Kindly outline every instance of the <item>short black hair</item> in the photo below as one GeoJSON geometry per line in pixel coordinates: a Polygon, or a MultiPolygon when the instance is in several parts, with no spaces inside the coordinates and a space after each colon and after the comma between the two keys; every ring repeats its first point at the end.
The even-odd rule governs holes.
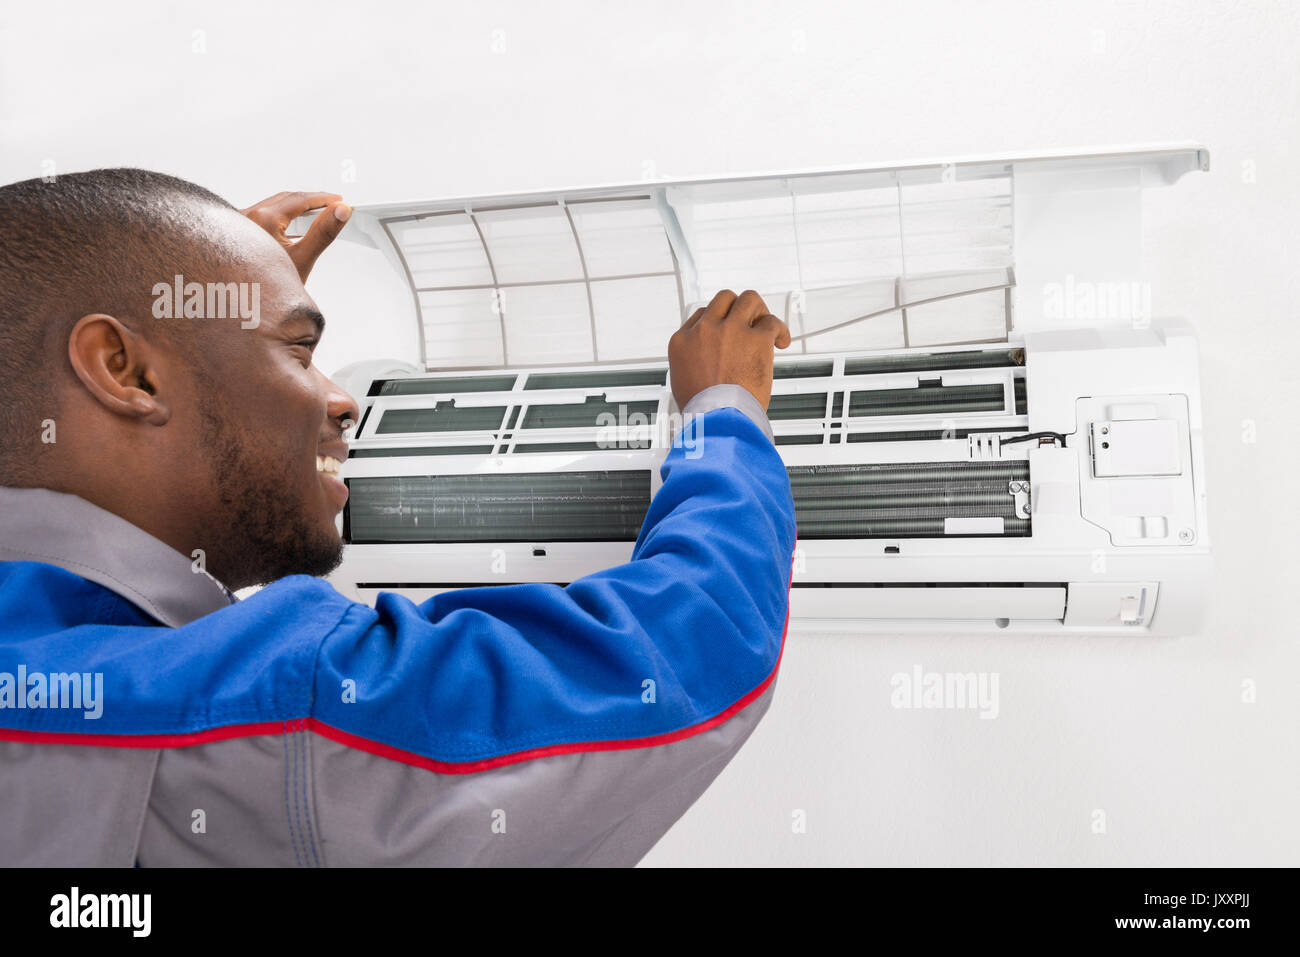
{"type": "Polygon", "coordinates": [[[180,272],[208,271],[222,255],[216,244],[203,242],[197,227],[201,208],[214,206],[237,211],[228,201],[194,183],[162,173],[130,168],[109,168],[27,180],[0,187],[0,386],[5,392],[0,408],[0,485],[37,484],[33,460],[44,420],[57,416],[56,361],[66,363],[66,337],[78,318],[93,312],[148,318],[153,282],[180,272]]]}

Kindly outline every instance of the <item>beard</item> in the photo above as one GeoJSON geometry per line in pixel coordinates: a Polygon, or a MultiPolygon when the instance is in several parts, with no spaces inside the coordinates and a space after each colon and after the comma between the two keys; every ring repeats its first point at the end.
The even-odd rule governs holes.
{"type": "Polygon", "coordinates": [[[343,542],[334,528],[324,528],[303,491],[286,482],[286,465],[303,453],[275,445],[276,433],[262,433],[263,443],[254,443],[257,434],[234,427],[219,402],[220,391],[209,389],[201,411],[203,447],[212,464],[212,483],[216,490],[220,513],[219,526],[211,531],[213,546],[209,551],[209,570],[231,590],[267,583],[298,573],[321,578],[336,569],[342,561],[343,542]]]}

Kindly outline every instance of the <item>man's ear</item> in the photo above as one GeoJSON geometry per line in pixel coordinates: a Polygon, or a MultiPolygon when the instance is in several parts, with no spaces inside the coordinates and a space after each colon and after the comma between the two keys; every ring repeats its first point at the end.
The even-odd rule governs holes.
{"type": "Polygon", "coordinates": [[[74,372],[92,396],[109,410],[117,414],[136,418],[153,425],[165,425],[172,412],[160,395],[159,371],[156,365],[156,353],[143,338],[110,315],[90,314],[79,319],[69,334],[68,355],[74,372]]]}

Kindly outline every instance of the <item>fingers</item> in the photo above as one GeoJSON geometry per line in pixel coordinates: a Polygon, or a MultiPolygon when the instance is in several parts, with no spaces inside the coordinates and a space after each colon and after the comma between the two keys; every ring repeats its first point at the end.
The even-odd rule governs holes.
{"type": "Polygon", "coordinates": [[[769,313],[769,309],[756,291],[752,290],[746,290],[733,300],[726,314],[726,319],[749,326],[759,317],[769,313]]]}
{"type": "Polygon", "coordinates": [[[673,394],[679,408],[684,408],[692,397],[712,385],[731,383],[742,385],[766,408],[770,398],[772,386],[772,346],[787,347],[792,340],[785,322],[771,313],[757,291],[747,290],[738,295],[725,289],[718,292],[707,306],[696,310],[669,339],[668,353],[673,394]]]}
{"type": "Polygon", "coordinates": [[[791,340],[788,327],[783,321],[770,313],[764,301],[756,291],[746,290],[738,296],[730,290],[723,289],[716,294],[707,307],[698,308],[680,327],[678,331],[688,331],[704,320],[709,319],[718,322],[725,320],[757,328],[771,336],[775,346],[783,349],[789,346],[791,340]]]}
{"type": "Polygon", "coordinates": [[[350,207],[343,203],[337,202],[327,207],[318,214],[302,238],[287,249],[298,271],[301,279],[305,282],[318,257],[334,240],[342,231],[351,213],[350,207]]]}
{"type": "Polygon", "coordinates": [[[351,208],[344,204],[340,195],[326,192],[294,191],[278,193],[240,211],[267,232],[286,249],[304,283],[317,259],[341,232],[351,214],[351,208]],[[300,239],[285,234],[293,220],[313,209],[322,209],[300,239]]]}
{"type": "Polygon", "coordinates": [[[726,317],[730,308],[737,298],[736,294],[732,290],[724,289],[715,294],[708,306],[697,309],[681,326],[679,331],[687,331],[691,329],[707,317],[712,320],[719,321],[726,317]]]}
{"type": "Polygon", "coordinates": [[[265,210],[274,204],[287,194],[283,192],[281,192],[253,204],[246,208],[239,210],[244,215],[255,219],[262,216],[265,210]]]}
{"type": "Polygon", "coordinates": [[[791,335],[787,324],[779,318],[769,313],[759,317],[751,323],[751,328],[759,331],[770,337],[776,348],[785,349],[791,344],[791,335]]]}
{"type": "Polygon", "coordinates": [[[323,207],[341,200],[341,195],[322,192],[295,191],[297,192],[280,192],[239,211],[269,231],[283,233],[293,219],[312,209],[323,207]]]}
{"type": "Polygon", "coordinates": [[[706,308],[698,310],[683,324],[683,328],[688,328],[705,319],[720,320],[742,320],[748,325],[756,318],[768,312],[767,307],[757,292],[749,289],[738,295],[729,289],[724,289],[717,292],[706,308]]]}
{"type": "Polygon", "coordinates": [[[279,194],[273,200],[263,201],[271,206],[276,213],[283,216],[287,220],[291,220],[312,209],[323,207],[341,200],[342,195],[322,192],[307,192],[299,191],[279,194]]]}
{"type": "Polygon", "coordinates": [[[709,318],[716,320],[721,320],[727,316],[731,307],[737,298],[736,294],[727,288],[716,293],[705,310],[701,319],[709,318]]]}

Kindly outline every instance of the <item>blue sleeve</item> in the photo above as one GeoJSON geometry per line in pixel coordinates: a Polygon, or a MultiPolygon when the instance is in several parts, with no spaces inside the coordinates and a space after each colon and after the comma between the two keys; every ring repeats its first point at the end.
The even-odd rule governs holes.
{"type": "Polygon", "coordinates": [[[419,606],[395,594],[382,594],[373,609],[356,603],[322,642],[316,664],[312,717],[322,731],[348,743],[365,742],[427,760],[442,770],[472,770],[541,755],[665,743],[712,727],[763,691],[775,676],[785,634],[795,525],[790,486],[783,462],[762,429],[736,408],[720,408],[695,417],[675,442],[662,467],[663,485],[651,502],[630,562],[561,586],[537,584],[472,588],[439,594],[419,606]]]}

